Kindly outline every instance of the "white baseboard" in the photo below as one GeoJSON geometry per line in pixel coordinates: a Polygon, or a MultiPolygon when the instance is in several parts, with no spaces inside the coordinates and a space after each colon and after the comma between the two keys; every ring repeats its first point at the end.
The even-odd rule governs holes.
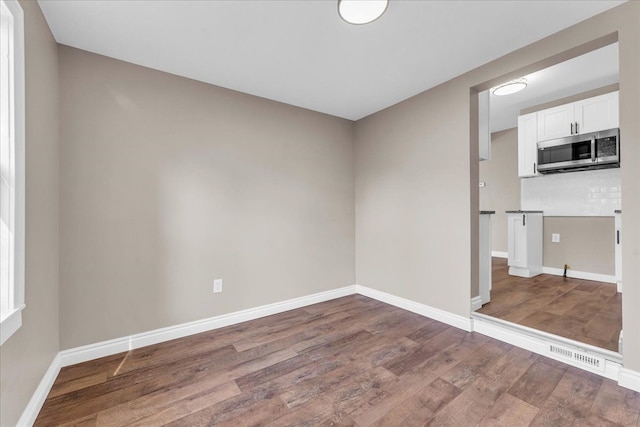
{"type": "Polygon", "coordinates": [[[496,251],[492,251],[491,254],[492,257],[508,259],[508,252],[496,251]]]}
{"type": "Polygon", "coordinates": [[[29,426],[33,424],[61,368],[67,366],[170,340],[216,329],[318,303],[358,293],[380,301],[442,322],[469,332],[471,328],[470,319],[406,299],[359,285],[353,285],[338,289],[231,313],[142,333],[65,350],[58,353],[22,415],[19,426],[29,426]]]}
{"type": "Polygon", "coordinates": [[[61,368],[61,358],[59,352],[54,358],[44,375],[17,423],[17,426],[22,427],[28,427],[33,425],[56,379],[61,368]]]}
{"type": "MultiPolygon", "coordinates": [[[[469,332],[474,331],[531,351],[551,357],[545,351],[544,344],[540,341],[512,331],[505,331],[487,322],[481,322],[361,285],[353,285],[337,289],[214,317],[84,346],[62,351],[55,357],[21,416],[18,426],[32,426],[61,368],[67,366],[170,340],[208,331],[338,298],[357,293],[438,321],[469,332]]],[[[606,367],[604,376],[619,381],[620,385],[640,392],[640,373],[619,367],[621,365],[611,362],[606,367]]],[[[476,296],[472,301],[472,307],[481,299],[476,296]]]]}
{"type": "Polygon", "coordinates": [[[400,297],[381,291],[370,288],[360,285],[356,285],[356,293],[360,294],[397,307],[447,324],[454,327],[467,331],[471,331],[471,319],[419,303],[400,297]]]}
{"type": "Polygon", "coordinates": [[[621,368],[619,375],[618,384],[623,387],[633,390],[640,393],[640,372],[635,371],[625,368],[621,368]]]}
{"type": "Polygon", "coordinates": [[[476,296],[476,297],[471,298],[471,311],[475,311],[481,308],[483,303],[482,299],[480,296],[476,296]]]}
{"type": "Polygon", "coordinates": [[[356,293],[356,285],[349,286],[319,293],[222,315],[141,333],[66,350],[60,352],[62,367],[67,366],[155,344],[244,322],[342,297],[356,293]]]}
{"type": "Polygon", "coordinates": [[[618,281],[616,282],[617,286],[617,291],[618,293],[622,293],[622,288],[623,286],[621,281],[618,281]]]}
{"type": "Polygon", "coordinates": [[[227,314],[132,335],[61,351],[60,356],[63,367],[155,344],[252,320],[357,293],[389,304],[442,322],[466,331],[470,331],[470,319],[406,299],[359,285],[353,285],[333,290],[227,314]]]}
{"type": "MultiPolygon", "coordinates": [[[[595,273],[584,272],[567,269],[567,277],[580,279],[597,281],[609,283],[616,283],[616,279],[614,275],[607,275],[595,273]]],[[[564,272],[563,268],[543,267],[543,273],[552,275],[563,276],[564,272]]]]}

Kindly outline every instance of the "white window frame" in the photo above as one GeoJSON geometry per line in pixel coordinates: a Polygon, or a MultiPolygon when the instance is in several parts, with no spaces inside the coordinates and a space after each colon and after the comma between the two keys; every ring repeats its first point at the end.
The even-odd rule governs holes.
{"type": "Polygon", "coordinates": [[[22,325],[22,312],[25,307],[24,301],[25,257],[25,110],[24,43],[24,13],[17,0],[0,0],[3,15],[8,12],[11,23],[7,26],[9,37],[9,65],[8,69],[9,81],[9,127],[9,155],[1,160],[3,167],[7,167],[8,186],[4,188],[11,188],[8,206],[2,206],[10,223],[8,228],[12,231],[9,246],[9,290],[2,298],[0,316],[0,345],[4,344],[22,325]]]}

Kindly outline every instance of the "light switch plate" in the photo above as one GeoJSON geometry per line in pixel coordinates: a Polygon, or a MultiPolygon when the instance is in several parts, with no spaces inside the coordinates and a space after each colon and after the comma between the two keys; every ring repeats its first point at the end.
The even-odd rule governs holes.
{"type": "Polygon", "coordinates": [[[213,293],[220,293],[222,292],[222,288],[223,280],[221,279],[216,279],[214,280],[213,289],[213,293]]]}

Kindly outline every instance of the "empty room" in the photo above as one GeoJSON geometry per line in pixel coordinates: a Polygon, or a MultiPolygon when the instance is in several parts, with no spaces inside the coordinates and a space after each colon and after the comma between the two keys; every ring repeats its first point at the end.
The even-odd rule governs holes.
{"type": "Polygon", "coordinates": [[[0,426],[318,426],[327,425],[386,426],[640,426],[640,1],[181,0],[2,0],[0,85],[1,141],[0,426]]]}

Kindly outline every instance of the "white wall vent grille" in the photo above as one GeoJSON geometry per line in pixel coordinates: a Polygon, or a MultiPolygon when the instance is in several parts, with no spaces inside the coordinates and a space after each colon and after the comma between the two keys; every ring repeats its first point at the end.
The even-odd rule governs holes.
{"type": "Polygon", "coordinates": [[[604,371],[605,360],[603,358],[591,355],[587,353],[555,345],[549,344],[549,352],[560,357],[571,360],[575,363],[585,366],[589,368],[604,371]]]}

